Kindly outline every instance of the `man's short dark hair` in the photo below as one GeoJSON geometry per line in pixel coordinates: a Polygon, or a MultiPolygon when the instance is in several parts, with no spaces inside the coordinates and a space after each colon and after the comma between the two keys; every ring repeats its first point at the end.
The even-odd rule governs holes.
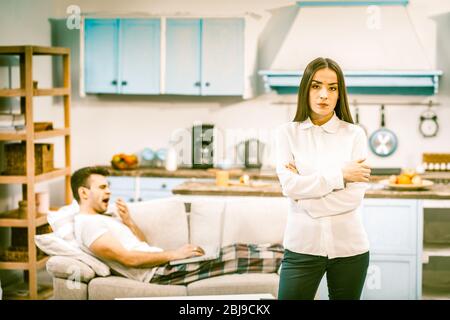
{"type": "Polygon", "coordinates": [[[89,177],[94,174],[105,176],[105,177],[109,175],[109,171],[105,168],[101,167],[85,167],[80,169],[79,169],[72,174],[71,179],[71,186],[73,195],[77,202],[80,202],[80,198],[77,190],[81,187],[90,188],[89,181],[89,177]]]}

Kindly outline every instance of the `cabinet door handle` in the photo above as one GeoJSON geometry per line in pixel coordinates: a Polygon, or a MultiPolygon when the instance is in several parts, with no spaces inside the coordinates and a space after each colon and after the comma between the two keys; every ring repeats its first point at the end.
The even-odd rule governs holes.
{"type": "Polygon", "coordinates": [[[161,187],[164,189],[168,187],[167,186],[164,182],[161,187]]]}
{"type": "Polygon", "coordinates": [[[142,198],[140,196],[137,201],[140,202],[142,201],[142,198]]]}
{"type": "Polygon", "coordinates": [[[113,85],[117,85],[117,80],[114,80],[110,83],[113,85]]]}
{"type": "Polygon", "coordinates": [[[124,86],[127,85],[127,81],[123,81],[120,83],[124,86]]]}
{"type": "Polygon", "coordinates": [[[194,86],[199,87],[201,83],[198,81],[194,83],[194,86]]]}
{"type": "Polygon", "coordinates": [[[206,87],[209,87],[210,85],[209,81],[208,83],[207,81],[205,84],[206,87]]]}
{"type": "Polygon", "coordinates": [[[135,199],[131,198],[130,197],[129,202],[134,202],[134,200],[135,199]]]}

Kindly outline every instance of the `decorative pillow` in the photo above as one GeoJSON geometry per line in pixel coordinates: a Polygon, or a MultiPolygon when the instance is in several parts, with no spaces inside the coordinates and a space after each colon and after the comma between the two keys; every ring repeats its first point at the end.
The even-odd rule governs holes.
{"type": "Polygon", "coordinates": [[[74,230],[74,215],[79,212],[79,206],[76,200],[73,200],[72,204],[61,207],[58,211],[50,211],[47,218],[50,225],[54,233],[60,238],[70,242],[72,244],[76,245],[74,230]]]}
{"type": "Polygon", "coordinates": [[[70,242],[63,239],[58,236],[54,233],[47,233],[49,234],[35,235],[35,242],[38,247],[47,254],[51,256],[66,256],[71,257],[80,261],[91,267],[97,275],[104,277],[110,275],[110,268],[105,264],[96,258],[82,251],[76,243],[72,241],[70,242]]]}

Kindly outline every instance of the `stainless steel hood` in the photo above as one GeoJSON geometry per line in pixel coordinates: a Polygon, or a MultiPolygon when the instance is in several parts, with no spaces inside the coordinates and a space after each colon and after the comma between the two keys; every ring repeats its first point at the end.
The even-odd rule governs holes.
{"type": "Polygon", "coordinates": [[[411,21],[407,8],[407,1],[385,1],[386,5],[368,6],[375,1],[303,1],[298,3],[297,14],[278,50],[274,56],[268,69],[259,72],[263,77],[266,90],[275,90],[279,93],[293,93],[297,91],[302,72],[309,62],[319,56],[331,58],[339,63],[344,71],[349,92],[360,94],[393,94],[416,95],[432,95],[438,92],[439,76],[443,73],[433,69],[433,65],[429,60],[411,21]]]}

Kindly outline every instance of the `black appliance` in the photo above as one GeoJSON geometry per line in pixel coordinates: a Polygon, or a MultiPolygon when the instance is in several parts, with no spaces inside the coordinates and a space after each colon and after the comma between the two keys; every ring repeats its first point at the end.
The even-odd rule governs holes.
{"type": "Polygon", "coordinates": [[[249,139],[245,141],[238,144],[237,149],[238,156],[240,160],[244,162],[246,168],[254,168],[258,169],[262,167],[262,157],[264,145],[262,142],[257,139],[249,139]]]}
{"type": "Polygon", "coordinates": [[[213,148],[214,140],[214,125],[210,124],[202,124],[200,125],[194,125],[192,129],[192,168],[204,169],[207,168],[212,168],[214,164],[214,152],[213,148]]]}

